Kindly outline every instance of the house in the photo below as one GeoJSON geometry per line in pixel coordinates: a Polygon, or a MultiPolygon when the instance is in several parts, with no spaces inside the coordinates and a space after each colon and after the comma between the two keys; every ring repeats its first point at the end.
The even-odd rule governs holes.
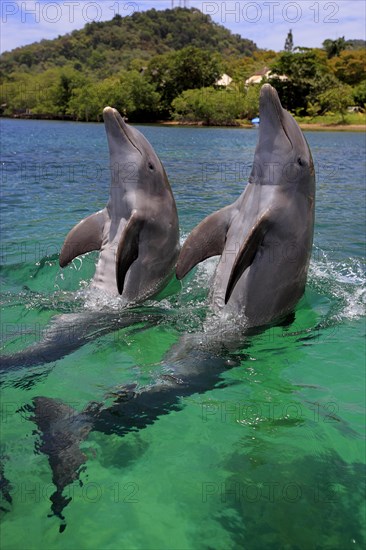
{"type": "Polygon", "coordinates": [[[263,69],[257,72],[245,81],[245,85],[256,84],[260,84],[264,78],[265,79],[269,80],[272,78],[278,78],[282,81],[286,81],[289,78],[285,75],[278,75],[272,72],[268,67],[264,67],[263,69]]]}
{"type": "Polygon", "coordinates": [[[216,86],[223,87],[227,87],[231,84],[233,80],[230,76],[225,73],[221,76],[221,78],[216,81],[215,84],[216,86]]]}

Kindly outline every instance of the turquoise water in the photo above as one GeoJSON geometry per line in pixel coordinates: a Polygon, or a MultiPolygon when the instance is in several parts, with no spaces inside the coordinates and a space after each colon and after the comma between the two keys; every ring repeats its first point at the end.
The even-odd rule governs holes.
{"type": "MultiPolygon", "coordinates": [[[[182,399],[181,410],[172,411],[147,428],[121,437],[115,424],[108,434],[93,430],[81,445],[89,460],[77,480],[64,491],[72,500],[63,510],[66,528],[60,533],[60,518],[51,515],[52,475],[47,457],[38,450],[40,436],[25,410],[35,396],[58,397],[80,411],[91,401],[100,401],[109,390],[129,382],[142,382],[160,372],[167,352],[186,333],[199,331],[208,312],[205,302],[216,260],[207,260],[170,295],[146,304],[142,311],[157,313],[156,322],[142,322],[100,336],[56,363],[3,375],[1,390],[1,547],[5,549],[58,548],[99,549],[332,549],[363,548],[365,542],[364,507],[365,448],[364,444],[365,398],[364,292],[365,135],[357,133],[306,133],[317,170],[317,198],[314,248],[307,289],[291,325],[271,328],[238,343],[229,357],[236,358],[236,365],[222,374],[224,384],[182,399]]],[[[101,302],[101,298],[85,290],[94,271],[95,253],[82,258],[61,272],[57,255],[66,234],[78,220],[106,205],[109,177],[107,144],[103,125],[3,119],[1,123],[2,157],[2,190],[1,213],[2,353],[16,352],[39,340],[41,332],[58,313],[117,311],[118,301],[101,302]]],[[[257,136],[256,130],[187,128],[142,126],[142,130],[156,149],[166,168],[178,205],[182,240],[204,216],[234,200],[241,193],[252,162],[257,136]]]]}

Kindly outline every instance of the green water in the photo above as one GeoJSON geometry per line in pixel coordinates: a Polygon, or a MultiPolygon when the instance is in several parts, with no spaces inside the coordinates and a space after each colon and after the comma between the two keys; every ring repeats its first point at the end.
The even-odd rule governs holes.
{"type": "MultiPolygon", "coordinates": [[[[106,391],[132,381],[142,383],[159,373],[170,349],[185,333],[200,331],[207,312],[206,299],[216,260],[208,260],[183,282],[174,294],[146,304],[142,310],[157,312],[156,323],[142,322],[101,336],[55,363],[2,375],[1,389],[2,493],[0,542],[3,549],[59,548],[86,549],[334,549],[363,548],[365,543],[364,502],[365,451],[364,440],[365,412],[364,277],[365,136],[351,133],[307,133],[318,173],[315,242],[307,289],[291,325],[272,328],[239,342],[231,354],[239,365],[222,372],[223,385],[183,399],[180,410],[170,412],[145,429],[123,436],[92,431],[82,446],[88,458],[84,472],[64,493],[73,498],[64,510],[66,528],[60,534],[60,518],[50,515],[50,497],[55,490],[47,457],[36,449],[40,437],[25,408],[37,396],[58,397],[80,411],[91,401],[103,400],[106,391]]],[[[86,256],[60,272],[57,254],[68,230],[83,217],[104,206],[108,192],[108,155],[103,125],[2,120],[2,257],[0,274],[2,283],[2,354],[17,351],[40,339],[40,332],[58,313],[116,311],[119,305],[85,290],[94,270],[96,255],[86,256]]],[[[242,190],[256,142],[257,132],[243,130],[142,127],[166,166],[180,213],[182,239],[201,218],[235,199],[242,190]]]]}

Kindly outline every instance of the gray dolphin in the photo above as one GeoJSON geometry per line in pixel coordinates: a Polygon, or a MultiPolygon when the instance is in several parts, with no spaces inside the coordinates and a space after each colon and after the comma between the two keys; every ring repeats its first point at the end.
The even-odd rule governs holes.
{"type": "Polygon", "coordinates": [[[266,83],[261,90],[259,140],[255,152],[253,168],[246,189],[234,203],[208,216],[190,234],[181,251],[176,270],[177,278],[181,279],[197,264],[208,257],[221,255],[214,278],[211,295],[211,308],[225,319],[225,314],[237,316],[243,314],[243,320],[248,327],[265,325],[290,313],[304,292],[313,241],[315,188],[315,177],[313,161],[307,142],[293,117],[282,107],[276,90],[266,83]]]}
{"type": "MultiPolygon", "coordinates": [[[[105,208],[79,222],[67,235],[59,259],[60,266],[65,267],[77,256],[95,250],[101,250],[91,286],[113,295],[121,294],[123,306],[137,305],[160,292],[174,275],[174,269],[179,252],[179,228],[176,204],[163,166],[152,146],[141,132],[127,124],[115,109],[106,106],[103,113],[109,148],[112,177],[109,202],[105,208]]],[[[20,367],[29,367],[55,361],[74,351],[93,338],[119,328],[145,320],[146,314],[109,315],[105,312],[87,312],[83,314],[67,314],[56,317],[49,328],[45,330],[42,341],[12,355],[0,357],[0,372],[20,367]]]]}
{"type": "Polygon", "coordinates": [[[215,331],[211,334],[201,333],[184,335],[167,353],[160,366],[158,374],[152,378],[151,383],[140,385],[133,383],[113,388],[100,402],[89,402],[80,413],[61,400],[44,397],[35,397],[31,406],[25,408],[22,412],[31,413],[28,419],[36,423],[39,436],[39,441],[36,446],[38,450],[47,456],[52,473],[52,480],[55,486],[55,492],[50,496],[52,513],[61,519],[60,531],[64,531],[65,525],[64,510],[71,500],[67,487],[78,480],[89,457],[80,449],[80,444],[86,440],[91,431],[97,431],[107,434],[117,434],[122,437],[131,432],[144,429],[152,425],[162,416],[183,409],[183,399],[193,394],[201,394],[217,386],[224,387],[231,383],[222,378],[223,372],[239,365],[242,357],[231,341],[236,326],[227,328],[224,350],[215,331]]]}
{"type": "Polygon", "coordinates": [[[103,112],[109,147],[112,176],[109,201],[104,209],[86,218],[77,224],[66,237],[59,259],[61,268],[67,266],[75,257],[93,250],[101,250],[92,285],[113,294],[120,293],[128,304],[139,303],[156,294],[164,287],[172,275],[179,252],[179,228],[177,211],[174,198],[163,166],[150,143],[137,129],[127,125],[116,109],[107,106],[103,112]]]}

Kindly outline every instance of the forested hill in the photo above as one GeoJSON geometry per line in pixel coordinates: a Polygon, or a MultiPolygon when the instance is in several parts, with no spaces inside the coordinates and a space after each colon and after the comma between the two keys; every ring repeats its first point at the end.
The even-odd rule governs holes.
{"type": "Polygon", "coordinates": [[[159,11],[153,9],[143,12],[135,12],[132,16],[123,17],[116,15],[111,21],[87,23],[82,30],[77,30],[53,40],[45,40],[4,53],[0,58],[0,68],[2,76],[13,71],[26,70],[33,72],[41,72],[53,67],[61,67],[73,61],[78,70],[84,69],[107,74],[106,68],[110,66],[110,73],[120,69],[128,69],[132,60],[146,61],[155,55],[181,49],[189,45],[211,51],[219,51],[223,57],[242,55],[250,55],[258,49],[253,42],[233,34],[226,28],[213,22],[211,18],[196,9],[176,8],[159,11]]]}
{"type": "Polygon", "coordinates": [[[110,21],[89,23],[82,29],[52,40],[45,40],[4,53],[0,58],[0,116],[67,119],[83,121],[97,121],[102,119],[103,107],[112,105],[132,122],[147,122],[174,119],[184,122],[199,121],[208,124],[236,124],[237,120],[250,119],[258,115],[260,85],[246,86],[247,79],[258,71],[272,71],[271,82],[279,92],[284,107],[299,116],[313,116],[339,112],[343,123],[349,105],[364,110],[366,101],[366,77],[363,50],[357,49],[361,42],[357,40],[346,41],[345,37],[325,40],[322,48],[295,48],[291,45],[281,52],[258,49],[254,43],[230,32],[196,9],[176,8],[171,10],[159,11],[154,9],[124,17],[116,16],[110,21]],[[224,72],[232,78],[229,86],[221,88],[218,82],[224,72]]]}

